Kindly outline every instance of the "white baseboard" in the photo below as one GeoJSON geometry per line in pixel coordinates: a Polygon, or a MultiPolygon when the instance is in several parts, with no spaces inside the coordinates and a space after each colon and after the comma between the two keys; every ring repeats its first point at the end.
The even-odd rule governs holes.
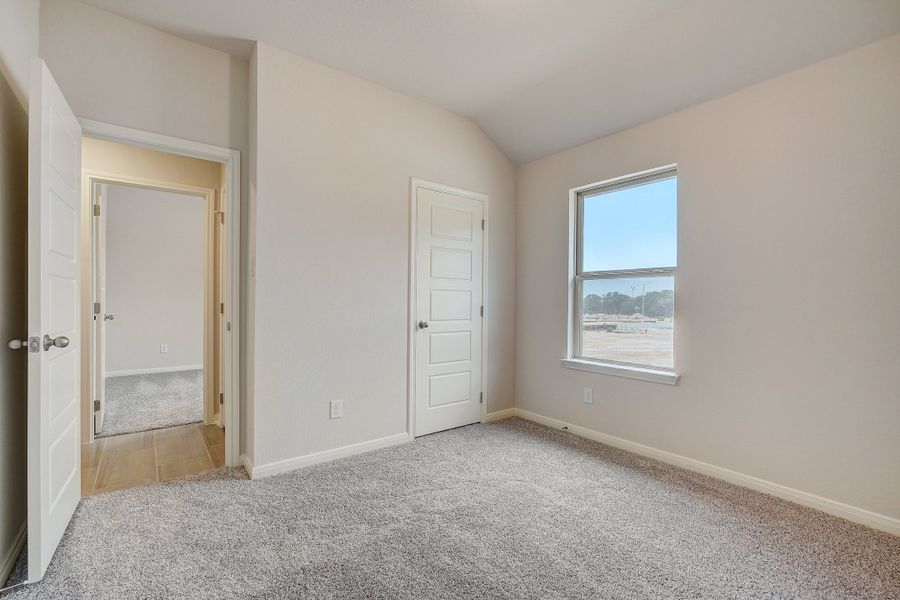
{"type": "Polygon", "coordinates": [[[251,479],[257,479],[282,473],[313,465],[359,454],[408,442],[413,439],[407,432],[332,449],[261,465],[253,465],[248,457],[243,456],[243,463],[249,474],[251,479]]]}
{"type": "Polygon", "coordinates": [[[500,420],[512,417],[517,415],[517,408],[510,408],[502,410],[489,413],[488,412],[485,416],[484,422],[491,422],[500,420]]]}
{"type": "Polygon", "coordinates": [[[111,371],[107,371],[104,373],[105,377],[116,377],[132,375],[152,374],[156,373],[175,372],[199,370],[204,369],[202,364],[197,365],[186,365],[165,367],[161,367],[137,369],[130,369],[111,371]]]}
{"type": "Polygon", "coordinates": [[[714,465],[634,442],[521,409],[516,408],[487,415],[489,419],[493,415],[516,416],[557,429],[565,428],[573,434],[692,471],[696,472],[740,486],[781,498],[791,502],[819,510],[826,513],[898,536],[900,536],[900,520],[806,492],[714,465]]]}
{"type": "Polygon", "coordinates": [[[7,551],[0,566],[0,587],[4,587],[16,564],[18,558],[25,544],[27,538],[26,533],[26,523],[23,522],[10,547],[7,551]]]}

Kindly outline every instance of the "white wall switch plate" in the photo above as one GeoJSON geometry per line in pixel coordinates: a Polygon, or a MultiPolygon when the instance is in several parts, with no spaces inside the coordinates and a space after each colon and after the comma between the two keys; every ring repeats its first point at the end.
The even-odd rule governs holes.
{"type": "Polygon", "coordinates": [[[583,399],[585,404],[593,404],[593,390],[590,388],[584,388],[583,399]]]}
{"type": "Polygon", "coordinates": [[[329,418],[333,419],[342,418],[342,400],[333,400],[329,402],[330,411],[329,418]]]}
{"type": "Polygon", "coordinates": [[[168,351],[168,345],[166,344],[161,344],[160,347],[160,353],[167,353],[168,351]]]}

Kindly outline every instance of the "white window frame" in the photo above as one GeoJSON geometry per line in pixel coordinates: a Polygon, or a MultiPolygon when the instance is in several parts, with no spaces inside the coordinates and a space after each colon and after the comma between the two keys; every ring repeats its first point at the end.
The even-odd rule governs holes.
{"type": "MultiPolygon", "coordinates": [[[[673,164],[570,189],[569,226],[568,326],[567,356],[561,360],[563,366],[573,369],[673,385],[677,384],[679,376],[674,368],[670,369],[581,356],[582,336],[581,318],[583,298],[582,287],[585,280],[663,276],[676,277],[677,265],[625,270],[593,271],[583,272],[582,242],[583,238],[583,199],[588,196],[646,184],[677,176],[677,165],[673,164]]],[[[673,357],[675,351],[673,339],[673,357]]]]}

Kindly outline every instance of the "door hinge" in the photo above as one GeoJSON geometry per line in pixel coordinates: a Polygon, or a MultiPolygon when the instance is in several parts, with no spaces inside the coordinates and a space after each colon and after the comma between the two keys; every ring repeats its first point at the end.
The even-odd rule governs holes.
{"type": "Polygon", "coordinates": [[[93,408],[94,412],[99,412],[100,410],[101,404],[100,400],[95,400],[93,403],[93,408]]]}
{"type": "Polygon", "coordinates": [[[220,303],[220,314],[224,315],[224,303],[220,303]]]}
{"type": "Polygon", "coordinates": [[[480,395],[480,403],[483,403],[483,392],[481,392],[480,395]]]}
{"type": "Polygon", "coordinates": [[[101,212],[101,208],[100,204],[94,204],[93,207],[93,216],[98,217],[96,216],[100,216],[101,212]]]}
{"type": "Polygon", "coordinates": [[[484,317],[484,307],[483,304],[480,308],[480,316],[484,317]]]}
{"type": "Polygon", "coordinates": [[[485,219],[482,219],[481,224],[482,231],[483,230],[485,230],[485,219]]]}
{"type": "Polygon", "coordinates": [[[218,213],[220,222],[223,224],[225,223],[225,211],[223,210],[219,210],[214,212],[218,213]]]}
{"type": "Polygon", "coordinates": [[[224,404],[224,393],[220,393],[219,396],[219,404],[222,405],[224,404]]]}

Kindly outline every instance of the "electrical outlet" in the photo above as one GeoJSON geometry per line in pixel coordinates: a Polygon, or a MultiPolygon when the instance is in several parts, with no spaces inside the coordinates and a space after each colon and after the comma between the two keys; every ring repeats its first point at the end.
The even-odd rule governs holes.
{"type": "Polygon", "coordinates": [[[589,404],[593,404],[593,390],[590,388],[584,388],[583,399],[584,403],[589,404]]]}
{"type": "Polygon", "coordinates": [[[332,400],[329,404],[330,411],[329,418],[332,419],[342,418],[342,400],[332,400]]]}
{"type": "Polygon", "coordinates": [[[166,344],[161,344],[160,347],[160,353],[167,353],[168,351],[168,345],[166,344]]]}

